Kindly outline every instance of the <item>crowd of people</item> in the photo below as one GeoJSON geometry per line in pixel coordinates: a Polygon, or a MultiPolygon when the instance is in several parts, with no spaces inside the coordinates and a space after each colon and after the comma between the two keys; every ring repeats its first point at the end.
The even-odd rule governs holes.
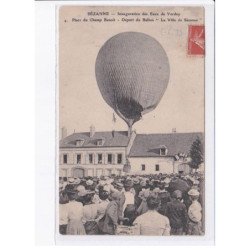
{"type": "Polygon", "coordinates": [[[136,175],[91,177],[79,178],[72,178],[60,177],[59,184],[59,228],[60,234],[67,235],[98,235],[103,234],[112,235],[117,234],[118,229],[121,225],[129,227],[136,227],[138,235],[204,235],[204,178],[202,174],[196,173],[185,175],[181,172],[178,173],[169,175],[165,174],[134,176],[136,175]]]}

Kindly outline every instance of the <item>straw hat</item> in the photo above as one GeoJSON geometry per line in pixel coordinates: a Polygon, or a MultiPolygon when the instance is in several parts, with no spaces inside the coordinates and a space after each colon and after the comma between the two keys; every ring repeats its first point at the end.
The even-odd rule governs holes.
{"type": "Polygon", "coordinates": [[[68,177],[68,183],[73,184],[74,184],[74,180],[75,182],[74,178],[70,177],[69,179],[68,177]]]}
{"type": "Polygon", "coordinates": [[[199,194],[198,190],[194,189],[191,189],[188,193],[188,195],[193,196],[199,196],[199,194]]]}
{"type": "Polygon", "coordinates": [[[85,192],[86,189],[85,188],[83,185],[80,185],[75,189],[79,192],[85,192]]]}
{"type": "Polygon", "coordinates": [[[93,185],[94,181],[93,183],[93,180],[90,179],[86,181],[86,185],[90,186],[93,185]]]}
{"type": "Polygon", "coordinates": [[[84,191],[80,192],[82,191],[78,192],[78,196],[82,196],[81,197],[85,196],[89,194],[94,194],[95,192],[94,191],[86,190],[84,191]]]}
{"type": "Polygon", "coordinates": [[[167,185],[168,184],[171,182],[171,179],[167,177],[164,179],[164,181],[167,185]]]}

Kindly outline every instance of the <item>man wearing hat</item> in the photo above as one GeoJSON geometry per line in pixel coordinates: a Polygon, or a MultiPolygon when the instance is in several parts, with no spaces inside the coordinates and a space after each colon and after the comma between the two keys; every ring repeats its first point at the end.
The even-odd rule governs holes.
{"type": "Polygon", "coordinates": [[[95,189],[94,181],[92,179],[88,179],[86,182],[86,189],[89,190],[94,191],[95,189]]]}
{"type": "Polygon", "coordinates": [[[175,190],[172,195],[172,201],[168,202],[166,207],[165,214],[169,219],[170,221],[171,231],[171,235],[183,235],[183,234],[186,230],[188,218],[187,211],[187,209],[184,203],[181,202],[182,198],[182,192],[179,190],[175,190]]]}
{"type": "Polygon", "coordinates": [[[188,215],[189,219],[188,226],[188,234],[191,235],[201,235],[203,234],[201,229],[202,209],[202,208],[199,202],[198,203],[199,195],[199,191],[198,193],[197,189],[191,189],[188,193],[192,202],[188,210],[188,215]]]}
{"type": "Polygon", "coordinates": [[[71,177],[67,179],[69,180],[68,181],[66,187],[65,185],[65,190],[73,190],[75,187],[75,179],[71,177]]]}
{"type": "Polygon", "coordinates": [[[162,214],[163,215],[164,215],[164,211],[165,213],[167,203],[171,201],[170,194],[167,190],[168,184],[164,182],[160,182],[159,186],[160,192],[158,193],[158,197],[159,197],[161,201],[160,206],[158,212],[162,214]]]}

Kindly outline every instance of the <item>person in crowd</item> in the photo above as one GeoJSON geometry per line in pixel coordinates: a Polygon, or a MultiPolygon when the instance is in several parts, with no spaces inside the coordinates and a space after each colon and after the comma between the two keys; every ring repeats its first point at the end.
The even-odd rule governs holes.
{"type": "Polygon", "coordinates": [[[67,183],[65,187],[65,190],[74,190],[75,188],[74,178],[70,177],[70,179],[69,177],[67,183]]]}
{"type": "Polygon", "coordinates": [[[160,192],[159,190],[158,197],[159,197],[161,202],[160,201],[160,206],[158,212],[162,214],[163,216],[164,214],[166,209],[167,203],[171,201],[170,194],[165,188],[166,187],[166,183],[165,182],[161,182],[159,185],[160,192]]]}
{"type": "Polygon", "coordinates": [[[166,206],[166,209],[164,215],[165,215],[169,218],[170,222],[171,230],[171,235],[183,235],[186,231],[188,217],[187,213],[187,209],[184,203],[181,202],[182,198],[182,192],[179,190],[175,190],[172,195],[172,201],[168,202],[166,206]]]}
{"type": "Polygon", "coordinates": [[[84,201],[85,197],[84,196],[86,192],[86,190],[84,186],[80,184],[81,185],[76,186],[75,189],[77,192],[77,194],[76,201],[81,202],[84,206],[84,201]]]}
{"type": "Polygon", "coordinates": [[[68,235],[84,235],[86,234],[85,229],[82,222],[83,214],[83,206],[81,202],[76,201],[77,195],[77,191],[75,190],[70,189],[66,191],[69,199],[69,203],[67,204],[68,218],[68,223],[66,231],[67,236],[68,235]]]}
{"type": "Polygon", "coordinates": [[[189,208],[190,203],[189,199],[188,192],[190,189],[190,187],[185,179],[183,175],[183,171],[179,171],[179,173],[176,177],[172,178],[171,182],[169,183],[169,187],[170,193],[172,193],[176,190],[180,190],[182,193],[182,197],[183,201],[187,208],[188,206],[189,208]]]}
{"type": "Polygon", "coordinates": [[[133,185],[134,183],[133,187],[135,191],[135,197],[134,195],[135,199],[135,207],[137,207],[138,208],[140,204],[141,200],[139,197],[139,194],[142,189],[141,185],[140,184],[140,179],[138,178],[134,178],[133,181],[133,185]]]}
{"type": "Polygon", "coordinates": [[[151,180],[147,183],[149,184],[147,185],[150,191],[152,192],[153,191],[155,187],[153,182],[151,180]]]}
{"type": "Polygon", "coordinates": [[[103,189],[104,190],[108,192],[109,193],[113,192],[114,190],[115,192],[114,186],[112,184],[114,181],[115,180],[111,178],[107,178],[104,182],[103,189]]]}
{"type": "Polygon", "coordinates": [[[200,193],[199,198],[198,202],[199,201],[202,207],[202,217],[201,221],[202,225],[202,232],[206,231],[205,230],[205,180],[203,174],[202,174],[199,179],[199,187],[200,193]]]}
{"type": "Polygon", "coordinates": [[[120,194],[119,204],[118,209],[119,218],[123,218],[123,209],[125,201],[124,189],[124,185],[120,182],[119,181],[114,183],[114,189],[111,193],[111,194],[117,192],[120,194]]]}
{"type": "Polygon", "coordinates": [[[92,179],[88,179],[86,182],[86,188],[85,186],[86,190],[94,191],[95,189],[94,181],[92,179]]]}
{"type": "Polygon", "coordinates": [[[79,185],[81,181],[80,178],[75,177],[74,180],[74,185],[79,185]]]}
{"type": "Polygon", "coordinates": [[[85,229],[87,235],[93,235],[98,234],[98,226],[96,221],[97,215],[97,204],[94,204],[92,201],[94,196],[94,192],[86,189],[85,194],[83,194],[84,199],[83,214],[82,221],[84,225],[85,229]]]}
{"type": "Polygon", "coordinates": [[[123,185],[120,181],[117,181],[113,183],[114,187],[114,191],[113,189],[112,192],[115,191],[123,192],[122,191],[124,190],[124,186],[123,185]]]}
{"type": "Polygon", "coordinates": [[[109,198],[109,193],[106,191],[103,191],[99,192],[100,203],[97,204],[97,215],[96,222],[98,223],[104,218],[107,207],[109,203],[108,196],[109,198]]]}
{"type": "Polygon", "coordinates": [[[135,193],[131,191],[131,190],[133,186],[133,181],[129,179],[130,180],[126,180],[124,184],[124,189],[123,193],[125,197],[125,201],[123,205],[123,212],[124,212],[128,205],[134,205],[135,201],[134,194],[135,193]]]}
{"type": "Polygon", "coordinates": [[[149,235],[159,236],[163,235],[166,236],[170,235],[170,226],[169,219],[165,216],[164,216],[157,212],[157,210],[160,204],[160,199],[157,197],[153,196],[149,196],[147,199],[147,205],[149,210],[145,213],[141,215],[136,218],[133,224],[134,225],[139,227],[139,234],[142,235],[146,235],[151,236],[149,235]]]}
{"type": "Polygon", "coordinates": [[[119,206],[121,197],[121,193],[117,191],[113,192],[112,192],[110,196],[111,200],[107,207],[103,224],[103,226],[99,229],[103,232],[101,233],[107,234],[114,235],[117,227],[118,226],[119,214],[119,206]]]}
{"type": "Polygon", "coordinates": [[[67,178],[68,177],[63,177],[63,183],[62,181],[63,190],[64,190],[68,183],[67,178]]]}
{"type": "Polygon", "coordinates": [[[127,218],[123,221],[123,225],[132,226],[135,219],[136,219],[137,215],[137,210],[135,205],[133,204],[128,204],[126,207],[125,211],[124,212],[124,218],[127,218]]]}
{"type": "Polygon", "coordinates": [[[137,214],[140,215],[141,215],[147,212],[148,211],[147,200],[147,199],[151,193],[151,191],[150,190],[146,188],[146,181],[142,181],[141,184],[142,188],[142,192],[141,190],[138,196],[139,197],[141,201],[140,205],[137,210],[137,214]]]}
{"type": "Polygon", "coordinates": [[[59,230],[60,234],[65,235],[66,235],[66,231],[68,223],[68,214],[67,205],[69,201],[68,202],[68,197],[66,193],[67,192],[62,191],[61,193],[60,191],[59,202],[59,230]]]}
{"type": "Polygon", "coordinates": [[[191,189],[188,193],[189,197],[190,196],[192,203],[188,209],[188,215],[189,219],[188,224],[188,235],[201,235],[203,234],[201,229],[202,209],[202,208],[199,202],[198,203],[199,196],[199,192],[195,189],[191,189]]]}

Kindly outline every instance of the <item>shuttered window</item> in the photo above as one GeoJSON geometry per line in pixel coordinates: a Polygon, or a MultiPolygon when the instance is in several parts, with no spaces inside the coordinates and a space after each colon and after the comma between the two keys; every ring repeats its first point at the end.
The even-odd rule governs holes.
{"type": "Polygon", "coordinates": [[[67,164],[68,160],[68,158],[67,154],[63,154],[63,163],[66,164],[67,164]]]}
{"type": "Polygon", "coordinates": [[[92,164],[93,164],[93,154],[89,154],[89,163],[92,164]]]}
{"type": "Polygon", "coordinates": [[[112,154],[108,154],[108,161],[107,159],[108,164],[112,164],[112,154]]]}
{"type": "Polygon", "coordinates": [[[118,154],[117,157],[117,163],[120,164],[122,163],[122,154],[118,154]]]}
{"type": "Polygon", "coordinates": [[[144,171],[145,171],[146,167],[145,168],[145,164],[142,164],[141,166],[141,170],[144,171]]]}
{"type": "Polygon", "coordinates": [[[81,154],[77,154],[77,164],[81,164],[81,154]]]}

